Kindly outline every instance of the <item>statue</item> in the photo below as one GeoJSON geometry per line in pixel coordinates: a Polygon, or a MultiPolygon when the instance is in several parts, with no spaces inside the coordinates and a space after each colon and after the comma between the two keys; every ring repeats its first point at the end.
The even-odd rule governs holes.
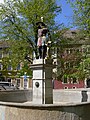
{"type": "MultiPolygon", "coordinates": [[[[46,41],[47,37],[47,33],[49,33],[49,30],[47,29],[46,25],[42,22],[43,20],[42,16],[41,19],[42,21],[41,22],[37,22],[36,24],[38,29],[38,40],[37,44],[39,53],[39,58],[41,58],[45,59],[45,58],[47,55],[47,39],[46,41]]],[[[51,34],[49,34],[49,35],[50,35],[51,34]]]]}

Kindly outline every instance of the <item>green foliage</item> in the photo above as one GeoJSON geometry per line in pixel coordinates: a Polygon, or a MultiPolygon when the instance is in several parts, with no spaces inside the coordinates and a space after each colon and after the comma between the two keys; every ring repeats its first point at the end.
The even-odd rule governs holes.
{"type": "Polygon", "coordinates": [[[0,39],[4,39],[4,40],[8,41],[9,45],[8,43],[11,52],[10,59],[12,61],[10,61],[14,68],[19,64],[17,63],[23,62],[21,61],[25,62],[25,59],[26,55],[32,55],[32,51],[36,51],[35,52],[37,56],[37,43],[38,35],[36,23],[40,21],[42,16],[44,18],[44,22],[47,26],[51,33],[52,34],[54,30],[58,29],[59,28],[55,26],[55,22],[54,19],[57,15],[57,14],[61,12],[61,7],[56,4],[56,0],[20,0],[6,0],[4,4],[0,4],[0,18],[1,22],[0,26],[1,28],[0,35],[0,39]]]}
{"type": "Polygon", "coordinates": [[[28,0],[23,0],[23,2],[22,2],[19,0],[8,0],[5,4],[1,4],[0,8],[0,17],[3,22],[4,26],[3,27],[4,38],[12,40],[12,39],[19,40],[17,39],[25,40],[30,43],[31,47],[32,45],[33,49],[35,49],[37,42],[37,29],[36,22],[40,21],[40,18],[43,17],[44,17],[44,21],[49,29],[53,29],[52,28],[55,24],[54,19],[58,12],[59,14],[61,10],[60,6],[57,6],[56,1],[57,0],[32,0],[34,1],[28,0]]]}
{"type": "Polygon", "coordinates": [[[65,77],[68,78],[66,77],[71,78],[80,78],[78,79],[83,80],[85,76],[84,69],[83,71],[83,66],[80,65],[81,61],[82,63],[83,56],[82,52],[78,51],[78,48],[82,47],[79,45],[79,47],[76,43],[76,45],[71,44],[67,43],[69,44],[63,44],[62,46],[62,43],[58,51],[59,54],[58,57],[57,61],[58,59],[58,63],[59,65],[57,67],[57,76],[59,80],[61,80],[65,77]]]}
{"type": "Polygon", "coordinates": [[[75,1],[71,0],[68,0],[71,4],[73,8],[74,12],[73,19],[74,17],[74,21],[75,27],[77,25],[78,26],[82,29],[84,30],[85,34],[87,34],[90,38],[90,0],[73,0],[75,1]]]}
{"type": "Polygon", "coordinates": [[[18,66],[18,64],[25,61],[25,56],[29,54],[30,55],[32,55],[32,49],[26,41],[22,40],[16,40],[18,41],[12,40],[8,40],[8,45],[11,47],[7,49],[10,51],[9,54],[9,58],[11,61],[12,67],[15,69],[16,66],[18,66]]]}
{"type": "Polygon", "coordinates": [[[30,76],[31,78],[32,76],[32,70],[30,68],[30,64],[26,63],[28,62],[26,60],[25,62],[22,67],[22,68],[19,72],[20,74],[18,75],[23,76],[25,73],[26,71],[26,74],[30,76]]]}

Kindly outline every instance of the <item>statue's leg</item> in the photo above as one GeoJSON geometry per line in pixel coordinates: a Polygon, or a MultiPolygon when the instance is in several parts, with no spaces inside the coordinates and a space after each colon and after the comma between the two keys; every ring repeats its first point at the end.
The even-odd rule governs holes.
{"type": "Polygon", "coordinates": [[[36,55],[36,59],[39,59],[39,48],[37,46],[36,55]]]}
{"type": "Polygon", "coordinates": [[[43,47],[43,58],[47,57],[46,56],[47,50],[47,46],[45,44],[43,47]]]}
{"type": "Polygon", "coordinates": [[[42,46],[39,46],[39,57],[42,58],[42,46]]]}

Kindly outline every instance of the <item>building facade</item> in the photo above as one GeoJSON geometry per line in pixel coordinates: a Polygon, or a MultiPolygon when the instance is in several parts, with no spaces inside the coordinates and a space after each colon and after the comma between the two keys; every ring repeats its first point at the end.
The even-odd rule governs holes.
{"type": "MultiPolygon", "coordinates": [[[[22,76],[20,71],[22,70],[23,63],[22,62],[18,64],[14,70],[12,66],[12,65],[10,61],[11,61],[9,57],[11,54],[11,53],[8,48],[9,48],[9,46],[7,42],[5,41],[1,41],[0,44],[0,82],[5,81],[13,83],[13,85],[17,86],[21,88],[24,88],[24,73],[22,76]]],[[[32,84],[30,80],[31,80],[30,76],[27,75],[27,87],[31,87],[31,83],[32,84]]]]}
{"type": "MultiPolygon", "coordinates": [[[[57,45],[57,70],[56,70],[58,74],[59,77],[54,78],[54,88],[57,89],[68,89],[83,88],[88,86],[87,84],[87,80],[90,80],[87,78],[90,78],[90,62],[88,62],[87,69],[88,74],[85,73],[85,64],[82,60],[84,60],[83,58],[87,59],[87,57],[89,61],[90,57],[90,44],[81,44],[81,43],[77,41],[77,43],[73,42],[71,44],[71,42],[67,44],[67,42],[63,44],[57,45]],[[79,70],[78,71],[78,67],[80,64],[84,64],[82,66],[83,68],[79,70]],[[80,73],[82,78],[78,77],[78,73],[79,75],[80,73]],[[84,73],[85,74],[87,75],[85,77],[84,73]]],[[[77,31],[67,31],[67,33],[65,37],[67,36],[68,39],[72,40],[76,38],[77,31]]]]}

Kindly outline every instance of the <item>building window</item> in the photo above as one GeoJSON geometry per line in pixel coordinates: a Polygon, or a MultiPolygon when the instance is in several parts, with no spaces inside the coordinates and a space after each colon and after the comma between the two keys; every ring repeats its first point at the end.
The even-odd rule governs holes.
{"type": "Polygon", "coordinates": [[[76,49],[76,52],[79,53],[80,51],[80,49],[76,49]]]}
{"type": "Polygon", "coordinates": [[[73,53],[74,50],[72,49],[67,49],[66,52],[67,55],[73,53]]]}
{"type": "Polygon", "coordinates": [[[7,51],[3,51],[3,57],[7,57],[9,55],[7,51]]]}
{"type": "Polygon", "coordinates": [[[17,81],[17,86],[20,87],[20,79],[15,80],[17,81]]]}
{"type": "Polygon", "coordinates": [[[73,49],[70,49],[70,54],[73,53],[73,49]]]}
{"type": "Polygon", "coordinates": [[[8,65],[7,70],[12,70],[12,66],[10,65],[8,65]]]}
{"type": "Polygon", "coordinates": [[[0,70],[2,70],[2,63],[0,63],[0,70]]]}
{"type": "Polygon", "coordinates": [[[18,70],[20,70],[21,66],[20,68],[20,64],[18,64],[17,69],[18,70]]]}
{"type": "Polygon", "coordinates": [[[70,49],[67,49],[66,52],[66,54],[70,54],[70,49]]]}
{"type": "Polygon", "coordinates": [[[75,78],[73,78],[73,82],[74,84],[77,83],[77,79],[75,78]]]}
{"type": "Polygon", "coordinates": [[[66,68],[70,68],[70,63],[68,62],[66,62],[66,68]]]}
{"type": "Polygon", "coordinates": [[[71,68],[73,68],[73,62],[69,63],[71,62],[65,62],[64,65],[66,69],[71,68]]]}
{"type": "Polygon", "coordinates": [[[2,52],[0,52],[0,58],[2,58],[2,52]]]}
{"type": "Polygon", "coordinates": [[[63,79],[63,83],[68,83],[68,81],[67,77],[64,77],[63,79]]]}

